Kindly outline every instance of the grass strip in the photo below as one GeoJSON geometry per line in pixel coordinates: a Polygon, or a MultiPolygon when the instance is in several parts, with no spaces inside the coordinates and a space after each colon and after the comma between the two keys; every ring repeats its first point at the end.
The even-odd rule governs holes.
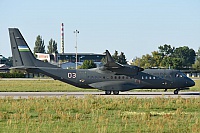
{"type": "Polygon", "coordinates": [[[191,98],[187,99],[181,98],[157,98],[149,99],[127,98],[106,98],[98,96],[93,96],[89,95],[84,98],[67,97],[63,96],[60,98],[38,98],[20,99],[16,100],[11,98],[6,98],[0,99],[0,132],[18,133],[25,132],[65,132],[74,133],[78,132],[97,133],[128,132],[177,132],[187,132],[200,133],[200,112],[199,108],[200,102],[200,98],[191,98]]]}

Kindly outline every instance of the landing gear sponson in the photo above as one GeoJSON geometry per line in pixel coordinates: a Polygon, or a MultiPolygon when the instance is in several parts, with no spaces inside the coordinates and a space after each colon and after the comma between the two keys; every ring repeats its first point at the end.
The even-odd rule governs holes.
{"type": "Polygon", "coordinates": [[[112,91],[114,95],[118,95],[119,93],[119,91],[114,91],[106,90],[105,93],[107,95],[111,95],[112,91]]]}

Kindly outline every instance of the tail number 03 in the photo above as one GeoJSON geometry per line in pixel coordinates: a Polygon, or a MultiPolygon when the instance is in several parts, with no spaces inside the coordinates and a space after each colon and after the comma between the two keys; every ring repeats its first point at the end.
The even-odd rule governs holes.
{"type": "Polygon", "coordinates": [[[68,78],[76,78],[76,73],[68,73],[68,78]]]}

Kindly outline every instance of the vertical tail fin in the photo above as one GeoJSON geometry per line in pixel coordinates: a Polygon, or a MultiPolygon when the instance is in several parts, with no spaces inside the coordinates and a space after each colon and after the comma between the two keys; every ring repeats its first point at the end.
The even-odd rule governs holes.
{"type": "Polygon", "coordinates": [[[110,51],[106,50],[105,62],[104,66],[106,67],[115,68],[119,68],[124,67],[120,64],[115,62],[113,58],[109,52],[110,51]]]}
{"type": "Polygon", "coordinates": [[[20,29],[14,28],[9,28],[9,32],[11,47],[13,58],[13,65],[14,67],[19,66],[42,67],[58,67],[51,64],[47,63],[46,63],[36,59],[30,49],[22,35],[19,30],[20,29]]]}

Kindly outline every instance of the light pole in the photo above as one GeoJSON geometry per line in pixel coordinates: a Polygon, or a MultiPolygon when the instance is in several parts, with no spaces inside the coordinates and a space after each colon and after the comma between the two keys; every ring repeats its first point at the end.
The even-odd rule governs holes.
{"type": "Polygon", "coordinates": [[[77,35],[79,32],[80,31],[76,30],[74,32],[76,35],[76,42],[75,46],[76,52],[76,70],[77,68],[77,59],[78,61],[77,56],[77,35]]]}

